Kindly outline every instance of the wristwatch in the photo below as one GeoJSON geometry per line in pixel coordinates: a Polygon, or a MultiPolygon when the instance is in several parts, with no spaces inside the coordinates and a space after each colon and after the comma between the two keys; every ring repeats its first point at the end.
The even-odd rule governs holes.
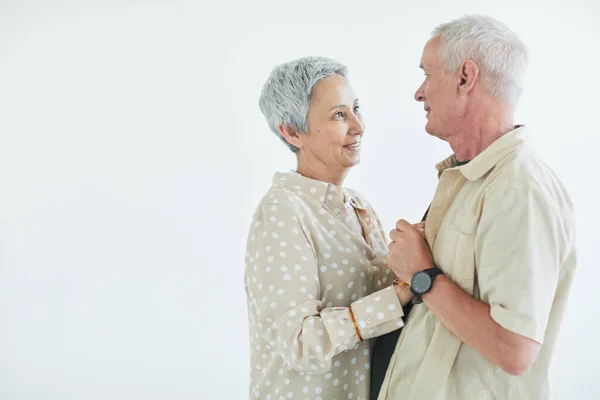
{"type": "Polygon", "coordinates": [[[430,291],[433,285],[435,279],[438,275],[443,274],[442,270],[436,267],[434,267],[416,273],[412,276],[410,288],[412,292],[416,297],[420,297],[430,291]]]}

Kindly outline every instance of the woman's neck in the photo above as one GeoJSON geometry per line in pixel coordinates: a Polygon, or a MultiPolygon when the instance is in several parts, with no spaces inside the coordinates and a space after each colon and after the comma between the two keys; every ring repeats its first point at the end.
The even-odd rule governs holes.
{"type": "Polygon", "coordinates": [[[328,183],[333,184],[340,193],[342,193],[342,186],[348,172],[349,168],[341,168],[337,170],[328,167],[322,163],[317,164],[304,162],[298,159],[297,169],[296,170],[299,174],[308,178],[328,183]]]}

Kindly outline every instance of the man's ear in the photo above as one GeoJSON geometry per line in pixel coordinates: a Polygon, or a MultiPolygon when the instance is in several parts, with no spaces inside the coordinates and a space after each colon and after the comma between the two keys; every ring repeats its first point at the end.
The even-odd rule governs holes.
{"type": "Polygon", "coordinates": [[[458,80],[457,89],[460,95],[465,95],[472,90],[475,85],[479,72],[478,68],[474,61],[467,59],[462,62],[459,68],[458,73],[458,80]]]}
{"type": "Polygon", "coordinates": [[[282,122],[278,127],[279,132],[284,139],[290,144],[300,149],[303,147],[302,139],[301,139],[297,129],[286,127],[282,122]]]}

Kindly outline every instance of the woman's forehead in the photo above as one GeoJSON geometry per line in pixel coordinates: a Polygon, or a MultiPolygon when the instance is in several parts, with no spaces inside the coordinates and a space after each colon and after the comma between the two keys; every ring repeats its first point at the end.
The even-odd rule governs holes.
{"type": "Polygon", "coordinates": [[[339,75],[332,75],[322,80],[314,87],[312,97],[313,105],[318,106],[331,107],[335,105],[344,104],[348,103],[353,104],[356,99],[356,96],[352,88],[346,79],[339,75]]]}

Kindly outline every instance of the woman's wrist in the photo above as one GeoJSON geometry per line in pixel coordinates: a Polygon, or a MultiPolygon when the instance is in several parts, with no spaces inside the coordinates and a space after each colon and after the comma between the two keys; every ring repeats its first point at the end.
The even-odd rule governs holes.
{"type": "Polygon", "coordinates": [[[413,299],[414,295],[410,289],[410,286],[406,283],[397,279],[394,281],[393,286],[398,296],[400,302],[403,307],[407,304],[413,299]]]}

